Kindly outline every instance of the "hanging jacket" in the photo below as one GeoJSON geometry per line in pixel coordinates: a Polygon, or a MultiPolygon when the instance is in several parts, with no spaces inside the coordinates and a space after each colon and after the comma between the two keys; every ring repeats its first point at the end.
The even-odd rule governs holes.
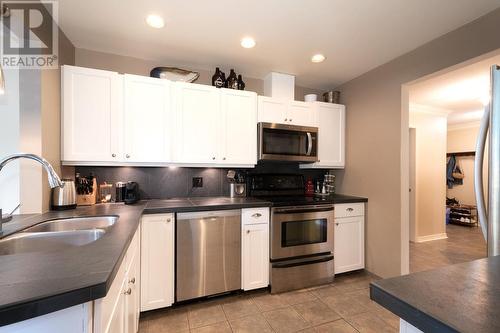
{"type": "Polygon", "coordinates": [[[451,155],[447,163],[447,185],[449,189],[453,188],[453,187],[455,184],[455,180],[453,176],[453,172],[455,169],[456,163],[456,159],[455,155],[451,155]]]}

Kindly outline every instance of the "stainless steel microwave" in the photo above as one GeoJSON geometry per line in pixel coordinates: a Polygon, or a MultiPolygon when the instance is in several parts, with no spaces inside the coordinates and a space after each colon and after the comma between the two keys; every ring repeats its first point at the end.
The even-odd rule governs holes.
{"type": "Polygon", "coordinates": [[[318,161],[318,127],[309,127],[262,122],[258,124],[258,146],[259,160],[287,161],[306,162],[314,162],[318,161]]]}

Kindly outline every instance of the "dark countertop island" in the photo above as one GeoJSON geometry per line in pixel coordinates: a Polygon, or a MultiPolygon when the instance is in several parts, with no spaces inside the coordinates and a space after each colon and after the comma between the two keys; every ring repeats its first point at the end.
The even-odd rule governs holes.
{"type": "Polygon", "coordinates": [[[372,282],[370,288],[370,294],[372,299],[397,315],[410,324],[425,332],[471,332],[475,333],[500,332],[500,256],[496,256],[441,268],[383,280],[372,282]]]}

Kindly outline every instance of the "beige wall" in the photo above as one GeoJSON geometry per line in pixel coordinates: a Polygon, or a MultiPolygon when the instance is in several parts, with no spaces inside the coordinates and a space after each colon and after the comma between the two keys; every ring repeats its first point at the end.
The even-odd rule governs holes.
{"type": "Polygon", "coordinates": [[[383,277],[395,276],[408,271],[408,217],[408,100],[407,87],[402,85],[500,48],[500,39],[497,34],[500,29],[500,10],[496,10],[479,19],[445,35],[362,75],[340,86],[343,102],[346,106],[346,167],[344,172],[338,172],[338,192],[352,193],[368,197],[366,225],[366,263],[369,270],[383,277]]]}
{"type": "MultiPolygon", "coordinates": [[[[148,76],[152,68],[162,66],[169,66],[169,64],[164,62],[161,63],[148,60],[90,50],[77,48],[75,54],[75,64],[78,66],[108,70],[124,73],[148,76]]],[[[243,73],[242,75],[246,85],[245,90],[254,91],[262,95],[263,93],[263,79],[246,77],[243,73]]],[[[199,72],[200,76],[195,83],[211,85],[211,78],[214,72],[181,66],[185,69],[193,70],[199,72]]],[[[314,93],[318,94],[318,98],[321,98],[322,91],[310,88],[296,86],[295,91],[295,99],[303,101],[305,94],[314,93]]],[[[230,64],[225,68],[220,68],[228,75],[230,68],[230,64]]]]}
{"type": "MultiPolygon", "coordinates": [[[[476,204],[474,189],[474,156],[467,156],[465,157],[457,157],[458,163],[464,174],[463,185],[456,185],[451,189],[447,189],[447,196],[456,198],[460,203],[472,205],[476,204]]],[[[475,146],[479,127],[478,123],[452,127],[448,129],[448,139],[447,152],[450,153],[456,152],[475,151],[475,146]]],[[[484,165],[485,170],[484,174],[486,174],[487,166],[487,155],[486,153],[484,165]]]]}
{"type": "Polygon", "coordinates": [[[447,117],[441,113],[436,113],[430,108],[424,108],[420,106],[410,105],[410,127],[415,128],[416,132],[415,187],[415,222],[414,231],[415,237],[414,241],[419,241],[425,237],[434,235],[438,236],[446,233],[445,221],[446,211],[445,203],[446,197],[446,162],[447,140],[447,117]]]}

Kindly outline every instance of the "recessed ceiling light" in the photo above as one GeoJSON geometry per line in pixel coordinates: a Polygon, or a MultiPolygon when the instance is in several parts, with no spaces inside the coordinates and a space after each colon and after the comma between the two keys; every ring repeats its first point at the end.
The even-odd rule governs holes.
{"type": "Polygon", "coordinates": [[[322,54],[316,54],[311,57],[311,61],[314,63],[318,63],[322,62],[327,58],[322,54]]]}
{"type": "Polygon", "coordinates": [[[249,37],[243,37],[241,41],[241,46],[244,48],[253,48],[256,44],[255,40],[253,38],[249,37]]]}
{"type": "Polygon", "coordinates": [[[154,28],[163,28],[164,26],[164,22],[163,18],[157,15],[154,15],[152,14],[147,16],[146,21],[148,25],[154,28]]]}

